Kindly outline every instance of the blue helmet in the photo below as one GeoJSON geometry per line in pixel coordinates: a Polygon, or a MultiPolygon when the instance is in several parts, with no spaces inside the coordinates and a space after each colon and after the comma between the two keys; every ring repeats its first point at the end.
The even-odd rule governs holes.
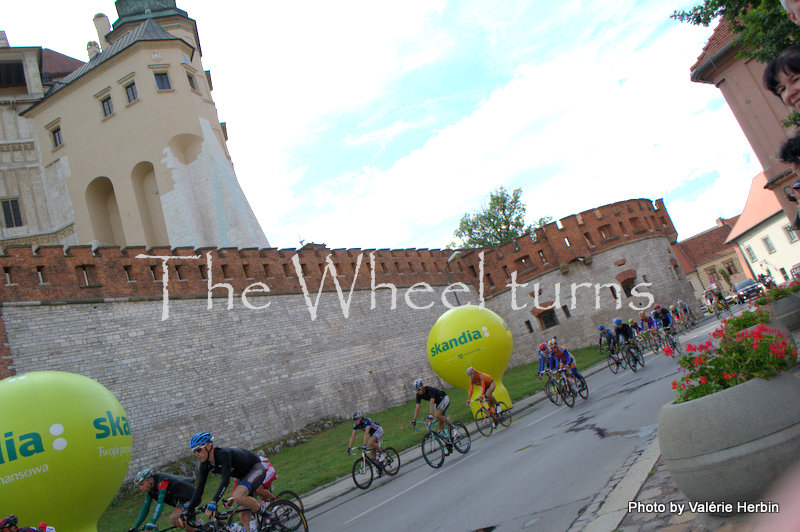
{"type": "Polygon", "coordinates": [[[623,323],[622,322],[621,318],[617,318],[613,320],[615,325],[619,325],[623,323]]]}
{"type": "Polygon", "coordinates": [[[213,435],[209,432],[199,432],[192,436],[190,443],[190,449],[194,450],[206,444],[206,443],[213,442],[213,435]]]}
{"type": "Polygon", "coordinates": [[[598,328],[598,330],[603,331],[605,329],[604,325],[599,325],[598,328]]]}

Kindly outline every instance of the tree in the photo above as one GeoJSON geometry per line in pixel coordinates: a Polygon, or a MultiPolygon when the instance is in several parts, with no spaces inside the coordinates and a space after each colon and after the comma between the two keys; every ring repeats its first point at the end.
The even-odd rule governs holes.
{"type": "Polygon", "coordinates": [[[531,233],[533,229],[551,221],[552,217],[542,217],[533,225],[525,226],[526,207],[520,200],[522,189],[515,189],[510,195],[502,185],[495,191],[490,193],[488,205],[484,205],[481,209],[471,214],[465,214],[462,218],[458,228],[453,235],[460,239],[462,247],[498,247],[527,233],[531,233]]]}

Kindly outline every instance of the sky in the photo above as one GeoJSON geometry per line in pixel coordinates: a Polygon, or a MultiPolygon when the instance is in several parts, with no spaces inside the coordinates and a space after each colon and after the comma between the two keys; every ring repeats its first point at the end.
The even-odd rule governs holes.
{"type": "MultiPolygon", "coordinates": [[[[228,146],[240,184],[272,247],[293,248],[312,242],[335,248],[443,248],[452,242],[461,217],[484,207],[492,190],[521,188],[529,224],[546,215],[556,219],[613,202],[636,198],[663,199],[682,240],[713,227],[718,217],[734,217],[743,209],[751,181],[762,169],[717,87],[690,82],[690,70],[713,30],[670,20],[674,9],[687,9],[700,0],[572,0],[567,2],[459,0],[246,2],[242,1],[177,0],[177,5],[197,21],[204,68],[211,71],[219,119],[227,124],[228,146]]],[[[86,41],[98,40],[92,17],[105,12],[112,23],[118,18],[112,0],[45,1],[47,16],[39,17],[23,2],[4,4],[0,25],[12,46],[41,46],[86,61],[86,41]]]]}

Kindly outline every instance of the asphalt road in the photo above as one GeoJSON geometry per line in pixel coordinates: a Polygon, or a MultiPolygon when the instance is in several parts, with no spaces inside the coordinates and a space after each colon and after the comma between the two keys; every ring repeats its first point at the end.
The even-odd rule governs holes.
{"type": "MultiPolygon", "coordinates": [[[[680,374],[675,361],[661,354],[646,356],[646,367],[635,373],[623,369],[615,376],[607,368],[587,378],[591,394],[587,400],[577,398],[574,408],[556,407],[545,400],[517,415],[509,428],[498,428],[488,439],[474,433],[471,450],[465,455],[455,454],[447,457],[441,469],[432,469],[422,459],[403,465],[397,476],[378,479],[366,491],[356,490],[333,500],[308,513],[309,528],[314,530],[399,531],[417,530],[454,532],[484,529],[561,531],[568,529],[626,461],[631,454],[654,436],[660,407],[675,398],[670,382],[680,374]]],[[[681,337],[682,344],[704,342],[718,322],[713,318],[681,337]]]]}

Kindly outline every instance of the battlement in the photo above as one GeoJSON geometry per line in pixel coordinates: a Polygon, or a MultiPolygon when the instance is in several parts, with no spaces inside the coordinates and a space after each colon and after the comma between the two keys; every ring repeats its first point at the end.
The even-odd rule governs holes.
{"type": "MultiPolygon", "coordinates": [[[[303,290],[297,271],[298,266],[307,290],[315,293],[323,282],[323,290],[335,290],[327,259],[329,255],[336,272],[336,278],[343,289],[349,290],[355,277],[355,289],[369,289],[373,283],[404,287],[423,282],[433,285],[442,285],[467,280],[462,272],[452,271],[449,279],[445,267],[452,250],[407,249],[395,250],[329,249],[322,245],[307,245],[300,249],[252,248],[165,248],[72,246],[8,247],[0,257],[0,265],[4,278],[0,284],[0,300],[5,301],[63,301],[161,297],[163,290],[164,260],[156,257],[167,257],[167,277],[170,295],[185,296],[206,296],[210,277],[214,286],[224,282],[231,285],[236,293],[242,293],[247,287],[259,282],[267,285],[272,293],[294,293],[303,290]]],[[[226,289],[216,288],[212,293],[226,296],[226,289]]]]}
{"type": "MultiPolygon", "coordinates": [[[[593,254],[636,240],[656,236],[666,237],[671,244],[677,242],[677,233],[662,200],[632,199],[606,205],[571,215],[536,229],[534,235],[525,235],[496,249],[485,250],[483,263],[484,273],[484,295],[489,296],[506,290],[513,272],[517,272],[517,282],[521,283],[556,269],[565,274],[569,271],[569,263],[576,261],[591,264],[593,254]]],[[[476,285],[480,274],[478,250],[462,250],[462,256],[454,265],[458,271],[466,271],[476,285]]]]}

